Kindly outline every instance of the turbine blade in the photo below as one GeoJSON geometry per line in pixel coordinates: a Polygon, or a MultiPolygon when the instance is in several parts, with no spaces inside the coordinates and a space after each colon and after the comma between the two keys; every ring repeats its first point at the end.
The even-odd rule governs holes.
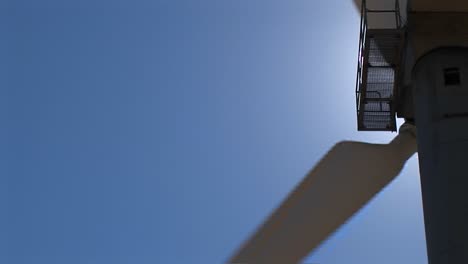
{"type": "Polygon", "coordinates": [[[388,144],[374,144],[346,141],[336,144],[308,174],[280,206],[248,241],[241,248],[231,259],[229,263],[272,264],[276,263],[283,264],[296,263],[305,257],[338,228],[343,224],[375,195],[398,175],[405,163],[416,151],[416,144],[414,127],[405,123],[400,130],[400,134],[388,144]],[[411,129],[407,129],[409,125],[411,129]]]}

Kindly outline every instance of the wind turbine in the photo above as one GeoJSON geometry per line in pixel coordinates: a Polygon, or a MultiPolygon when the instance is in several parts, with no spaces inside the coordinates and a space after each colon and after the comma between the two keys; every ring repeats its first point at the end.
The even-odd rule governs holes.
{"type": "Polygon", "coordinates": [[[362,14],[356,89],[358,131],[396,131],[396,117],[404,118],[406,122],[400,127],[398,135],[388,144],[373,144],[346,141],[337,143],[308,174],[251,238],[247,240],[228,262],[232,263],[271,264],[276,263],[287,264],[299,262],[353,215],[399,174],[406,161],[417,151],[419,159],[428,259],[430,264],[468,264],[468,174],[465,167],[468,159],[468,0],[354,0],[362,14]]]}

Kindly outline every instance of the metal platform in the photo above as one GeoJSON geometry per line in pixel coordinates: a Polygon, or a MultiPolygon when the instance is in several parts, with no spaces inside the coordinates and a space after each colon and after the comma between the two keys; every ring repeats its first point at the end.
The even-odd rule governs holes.
{"type": "Polygon", "coordinates": [[[395,1],[395,10],[368,10],[363,0],[362,12],[361,29],[359,48],[359,55],[356,88],[356,100],[357,110],[358,130],[363,131],[397,131],[396,125],[395,108],[396,104],[394,95],[399,94],[397,90],[399,85],[401,53],[404,42],[404,32],[399,15],[399,10],[398,1],[395,1]],[[372,13],[373,16],[378,18],[379,14],[385,15],[387,20],[390,13],[395,21],[394,26],[387,28],[374,28],[368,24],[368,15],[372,13]]]}

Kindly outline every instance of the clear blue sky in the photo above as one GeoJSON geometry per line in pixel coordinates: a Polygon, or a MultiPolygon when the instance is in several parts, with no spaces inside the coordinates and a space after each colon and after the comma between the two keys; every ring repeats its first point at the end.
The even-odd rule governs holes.
{"type": "MultiPolygon", "coordinates": [[[[309,1],[234,1],[220,0],[184,1],[32,1],[8,0],[0,4],[1,56],[1,155],[6,164],[1,166],[0,188],[0,262],[12,264],[151,263],[211,264],[222,263],[277,205],[305,174],[336,141],[346,139],[387,142],[395,135],[390,133],[357,133],[356,127],[354,91],[359,20],[351,0],[309,1]]],[[[321,264],[365,264],[426,263],[424,233],[417,160],[414,156],[401,176],[305,262],[321,264]]]]}

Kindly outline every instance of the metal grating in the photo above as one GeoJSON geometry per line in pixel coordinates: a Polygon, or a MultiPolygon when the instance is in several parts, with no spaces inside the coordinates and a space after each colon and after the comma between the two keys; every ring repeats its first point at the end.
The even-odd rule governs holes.
{"type": "Polygon", "coordinates": [[[368,64],[372,67],[388,67],[397,64],[397,59],[399,59],[395,57],[395,49],[398,49],[399,42],[400,36],[395,34],[383,34],[386,32],[375,32],[378,34],[368,34],[369,47],[368,50],[368,64]]]}
{"type": "MultiPolygon", "coordinates": [[[[394,96],[397,92],[397,86],[399,74],[400,52],[403,45],[403,30],[398,27],[394,29],[368,29],[367,25],[366,14],[370,11],[365,8],[365,1],[363,1],[363,15],[361,25],[361,31],[360,44],[356,90],[356,96],[358,123],[358,130],[377,131],[396,131],[395,103],[394,96]]],[[[396,13],[395,18],[399,18],[397,3],[394,12],[396,13]]],[[[386,13],[391,12],[386,9],[386,13]]]]}

